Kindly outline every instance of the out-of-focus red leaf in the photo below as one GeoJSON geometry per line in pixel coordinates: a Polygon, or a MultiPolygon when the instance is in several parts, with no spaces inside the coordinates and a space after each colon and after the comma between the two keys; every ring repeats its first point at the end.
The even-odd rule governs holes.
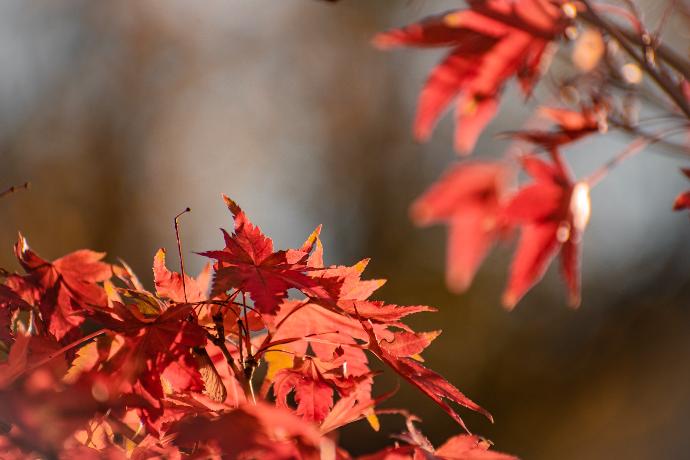
{"type": "Polygon", "coordinates": [[[464,162],[453,166],[411,206],[411,218],[419,225],[428,225],[436,223],[443,223],[449,226],[446,275],[448,287],[460,293],[469,287],[479,266],[496,239],[506,234],[509,228],[502,219],[501,210],[505,203],[514,174],[507,164],[500,162],[464,162]]]}
{"type": "Polygon", "coordinates": [[[499,452],[489,450],[491,443],[475,435],[458,435],[449,439],[441,446],[436,449],[435,454],[438,457],[445,460],[517,460],[517,457],[499,452]]]}
{"type": "Polygon", "coordinates": [[[556,124],[556,129],[551,131],[537,130],[517,131],[508,133],[514,137],[543,147],[546,151],[572,143],[588,135],[606,130],[606,108],[602,105],[596,105],[592,107],[584,107],[579,111],[546,107],[540,108],[540,113],[556,124]]]}
{"type": "MultiPolygon", "coordinates": [[[[681,193],[677,196],[674,202],[673,206],[673,210],[676,211],[687,209],[690,209],[690,191],[681,193]]],[[[690,179],[690,168],[682,168],[681,171],[684,175],[690,179]]]]}
{"type": "Polygon", "coordinates": [[[690,209],[690,191],[684,192],[678,195],[674,201],[673,210],[677,211],[685,209],[690,209]]]}
{"type": "Polygon", "coordinates": [[[17,310],[27,311],[31,311],[31,305],[22,298],[22,293],[30,299],[34,296],[25,290],[32,290],[31,286],[27,284],[24,279],[16,275],[11,275],[6,281],[7,285],[0,284],[0,340],[7,345],[11,344],[13,340],[12,324],[13,316],[17,310]]]}
{"type": "Polygon", "coordinates": [[[414,130],[417,139],[426,140],[430,135],[438,119],[453,100],[457,98],[455,148],[460,153],[471,153],[478,137],[497,111],[502,90],[507,80],[514,76],[518,79],[525,94],[529,95],[543,70],[544,57],[549,43],[555,40],[563,30],[567,22],[559,7],[548,0],[501,0],[481,1],[469,1],[470,9],[453,11],[424,19],[418,23],[375,35],[373,43],[383,49],[404,46],[429,47],[451,47],[451,52],[431,73],[420,95],[414,130]]]}
{"type": "Polygon", "coordinates": [[[580,302],[580,250],[581,236],[589,216],[589,190],[586,184],[575,184],[562,162],[549,163],[532,154],[522,158],[523,168],[533,177],[534,182],[521,188],[512,199],[505,209],[506,220],[521,227],[521,237],[511,266],[509,282],[503,297],[503,302],[506,308],[513,308],[516,304],[543,276],[554,256],[561,250],[561,271],[568,287],[570,306],[578,306],[580,302]]]}
{"type": "Polygon", "coordinates": [[[220,455],[224,458],[244,458],[279,459],[297,458],[302,459],[318,459],[321,445],[321,437],[316,427],[282,409],[261,403],[254,405],[244,405],[233,411],[215,418],[201,417],[194,417],[183,420],[170,431],[175,444],[184,448],[193,448],[202,443],[208,451],[209,456],[220,455]]]}
{"type": "Polygon", "coordinates": [[[18,334],[9,352],[7,361],[3,363],[0,363],[0,390],[6,387],[14,381],[27,367],[27,359],[29,348],[30,336],[22,334],[18,334]]]}
{"type": "Polygon", "coordinates": [[[414,422],[418,421],[414,416],[406,415],[407,432],[394,436],[408,445],[389,447],[375,454],[359,457],[359,460],[478,460],[517,460],[517,457],[489,450],[491,443],[477,436],[468,434],[458,435],[449,439],[441,446],[435,449],[426,437],[414,426],[414,422]]]}

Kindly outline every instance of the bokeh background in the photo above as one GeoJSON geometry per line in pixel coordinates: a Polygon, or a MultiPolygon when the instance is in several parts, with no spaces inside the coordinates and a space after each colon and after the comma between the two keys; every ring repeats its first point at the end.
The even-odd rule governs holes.
{"type": "MultiPolygon", "coordinates": [[[[650,148],[611,173],[592,193],[593,213],[585,238],[583,306],[576,311],[567,308],[559,276],[553,269],[511,314],[499,306],[512,246],[494,250],[468,294],[452,296],[444,286],[444,228],[417,229],[408,220],[408,205],[453,162],[451,117],[444,119],[430,144],[416,145],[410,134],[417,93],[439,53],[412,51],[382,53],[369,45],[373,33],[460,5],[457,1],[404,0],[383,2],[352,0],[333,4],[312,0],[161,0],[106,2],[83,0],[5,0],[0,3],[0,188],[30,180],[32,188],[0,200],[0,265],[13,269],[12,245],[20,229],[39,253],[51,259],[83,246],[108,252],[111,262],[121,256],[149,283],[152,257],[158,247],[167,247],[175,263],[173,216],[189,205],[193,212],[182,219],[182,235],[190,271],[198,270],[204,261],[191,252],[221,247],[219,228],[232,226],[219,194],[230,194],[280,247],[297,246],[316,225],[323,222],[327,262],[346,264],[371,256],[368,276],[389,279],[377,297],[399,304],[430,304],[440,309],[413,321],[418,329],[445,329],[426,355],[428,364],[493,413],[495,425],[465,410],[468,426],[495,442],[497,448],[530,459],[684,458],[690,450],[690,222],[687,215],[669,212],[674,196],[689,185],[678,172],[679,158],[661,147],[650,148]]],[[[484,158],[501,156],[509,144],[495,134],[519,126],[545,94],[544,87],[528,105],[510,87],[498,118],[481,138],[475,154],[484,158]]],[[[437,444],[459,430],[451,419],[403,382],[389,406],[408,407],[423,419],[422,430],[437,444]]],[[[584,141],[567,154],[577,174],[586,174],[621,150],[630,139],[613,135],[584,141]]],[[[389,434],[403,428],[399,420],[386,418],[378,434],[363,423],[343,430],[340,441],[354,453],[369,452],[389,442],[389,434]]],[[[687,32],[672,34],[670,39],[687,47],[687,32]]],[[[390,375],[378,390],[387,391],[397,383],[390,375]]],[[[647,14],[658,15],[658,3],[649,1],[647,14]]]]}

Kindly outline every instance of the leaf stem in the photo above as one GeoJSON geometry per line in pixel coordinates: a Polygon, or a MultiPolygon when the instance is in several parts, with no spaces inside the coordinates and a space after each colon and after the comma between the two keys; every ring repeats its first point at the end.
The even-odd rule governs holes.
{"type": "Polygon", "coordinates": [[[188,207],[174,217],[174,224],[179,257],[180,261],[180,266],[182,279],[183,291],[185,303],[188,303],[185,278],[186,276],[184,266],[184,260],[182,252],[182,246],[179,231],[179,220],[180,216],[192,210],[188,207]]]}
{"type": "Polygon", "coordinates": [[[104,334],[106,331],[106,329],[100,329],[65,346],[56,351],[51,353],[44,358],[37,362],[26,368],[15,377],[18,377],[43,365],[47,363],[55,358],[60,355],[65,353],[70,350],[92,339],[104,334]]]}
{"type": "Polygon", "coordinates": [[[17,186],[13,185],[4,190],[4,191],[0,192],[0,198],[2,198],[19,190],[23,189],[27,190],[30,186],[30,182],[25,182],[21,185],[17,186]]]}
{"type": "Polygon", "coordinates": [[[632,142],[623,150],[595,171],[584,180],[592,188],[597,184],[613,169],[627,159],[638,153],[648,146],[661,141],[665,137],[681,130],[678,127],[666,130],[653,135],[639,137],[632,142]]]}
{"type": "Polygon", "coordinates": [[[212,317],[216,328],[217,336],[213,336],[212,334],[207,334],[210,341],[219,347],[228,365],[231,369],[236,378],[240,382],[246,397],[254,403],[256,403],[254,391],[251,380],[247,378],[244,372],[244,369],[240,369],[229,351],[225,342],[225,334],[222,314],[219,312],[212,317]]]}

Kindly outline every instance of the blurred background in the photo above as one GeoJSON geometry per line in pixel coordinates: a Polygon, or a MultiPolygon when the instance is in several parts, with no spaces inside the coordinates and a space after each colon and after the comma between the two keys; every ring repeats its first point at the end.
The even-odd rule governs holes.
{"type": "MultiPolygon", "coordinates": [[[[204,261],[191,252],[222,247],[219,227],[231,228],[231,219],[220,198],[221,191],[236,199],[279,247],[298,246],[317,224],[323,223],[327,263],[349,264],[370,256],[369,277],[389,279],[377,297],[398,304],[429,304],[440,310],[412,321],[418,329],[446,331],[426,353],[427,363],[495,415],[495,425],[468,411],[461,412],[472,430],[492,440],[498,449],[530,459],[682,458],[690,451],[690,237],[688,215],[669,211],[675,196],[690,185],[677,171],[681,162],[660,148],[651,148],[619,167],[592,192],[593,214],[585,237],[583,305],[577,312],[567,308],[562,284],[555,269],[510,314],[499,306],[512,247],[500,247],[488,258],[468,294],[452,296],[444,286],[445,229],[415,229],[408,218],[408,205],[453,162],[451,117],[444,118],[429,145],[415,144],[410,129],[419,89],[440,52],[406,50],[384,54],[369,45],[373,33],[457,6],[456,1],[402,0],[395,2],[345,1],[333,4],[311,0],[161,0],[106,2],[83,0],[6,0],[0,3],[0,189],[29,180],[32,188],[0,200],[0,266],[15,269],[11,247],[20,229],[37,252],[50,259],[83,246],[108,252],[109,260],[124,259],[150,284],[152,258],[158,246],[170,249],[170,264],[176,264],[173,216],[189,205],[193,212],[182,217],[182,236],[190,271],[197,271],[204,261]]],[[[509,144],[495,134],[519,127],[545,91],[528,105],[510,87],[499,116],[482,137],[475,152],[481,159],[501,156],[509,144]]],[[[403,382],[389,406],[408,407],[422,418],[422,429],[436,445],[459,430],[451,419],[403,382]]],[[[585,140],[566,154],[578,176],[587,174],[624,148],[629,139],[614,135],[585,140]]],[[[402,428],[400,420],[385,418],[378,434],[362,423],[341,432],[341,443],[353,453],[368,453],[390,442],[388,436],[402,428]]],[[[388,391],[397,381],[390,375],[378,389],[388,391]]],[[[688,35],[670,36],[686,47],[688,35]]],[[[649,15],[659,14],[655,2],[649,1],[649,15]]]]}

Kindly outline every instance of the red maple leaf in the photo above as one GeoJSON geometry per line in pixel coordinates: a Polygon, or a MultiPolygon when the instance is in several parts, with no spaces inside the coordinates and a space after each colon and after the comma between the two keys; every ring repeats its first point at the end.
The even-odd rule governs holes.
{"type": "Polygon", "coordinates": [[[276,397],[276,402],[279,407],[288,407],[287,400],[289,393],[294,390],[295,400],[297,404],[296,414],[308,421],[320,422],[324,420],[333,406],[334,385],[317,366],[313,358],[295,359],[293,368],[280,370],[276,375],[273,386],[276,397]]]}
{"type": "MultiPolygon", "coordinates": [[[[165,375],[170,383],[182,382],[185,390],[201,391],[203,387],[197,361],[192,352],[193,347],[203,347],[207,340],[205,330],[189,319],[193,309],[190,304],[175,304],[159,314],[144,315],[134,306],[114,302],[111,315],[101,311],[94,312],[94,317],[122,338],[123,342],[101,366],[101,372],[107,372],[124,384],[130,384],[125,390],[140,394],[152,401],[161,400],[164,396],[161,376],[165,375]]],[[[163,414],[159,404],[144,414],[145,421],[155,430],[151,422],[163,414]]]]}
{"type": "Polygon", "coordinates": [[[436,47],[451,47],[450,53],[431,73],[420,96],[414,128],[416,139],[427,140],[438,119],[453,99],[457,99],[455,112],[456,120],[455,147],[459,153],[470,153],[485,126],[495,116],[503,87],[508,79],[516,75],[527,96],[542,72],[542,58],[549,43],[559,36],[566,24],[563,13],[554,3],[547,0],[471,0],[469,10],[458,10],[428,18],[418,23],[376,35],[374,39],[375,46],[386,49],[401,46],[436,47]]]}
{"type": "Polygon", "coordinates": [[[66,255],[52,262],[44,260],[31,250],[21,233],[15,247],[15,252],[20,263],[37,289],[36,301],[40,310],[42,319],[49,331],[59,340],[82,323],[84,316],[75,313],[105,304],[106,296],[103,289],[98,283],[109,279],[112,274],[111,266],[100,261],[105,254],[87,250],[79,250],[66,255]]]}
{"type": "Polygon", "coordinates": [[[9,385],[20,375],[26,370],[27,364],[27,359],[29,351],[29,343],[32,337],[22,334],[18,334],[15,341],[9,350],[8,358],[6,362],[0,364],[0,391],[9,385]]]}
{"type": "Polygon", "coordinates": [[[395,331],[391,340],[384,339],[379,341],[379,346],[387,353],[392,356],[400,358],[403,357],[414,357],[418,355],[430,345],[432,341],[440,335],[441,331],[424,332],[419,333],[404,331],[395,331]]]}
{"type": "Polygon", "coordinates": [[[310,289],[315,286],[315,282],[305,274],[310,248],[297,250],[279,251],[274,252],[272,240],[264,235],[259,228],[252,224],[238,205],[227,196],[223,196],[226,204],[233,215],[234,221],[234,232],[231,236],[223,229],[226,247],[222,250],[205,252],[201,254],[216,260],[212,294],[216,295],[234,288],[248,293],[254,302],[256,308],[263,313],[274,314],[289,288],[294,288],[311,293],[310,289]]]}
{"type": "Polygon", "coordinates": [[[17,275],[10,275],[6,281],[7,285],[0,285],[0,340],[8,345],[13,341],[12,323],[14,315],[17,310],[27,311],[31,311],[31,305],[22,297],[27,297],[30,301],[35,295],[31,292],[33,288],[31,284],[27,283],[25,279],[17,275]]]}
{"type": "MultiPolygon", "coordinates": [[[[686,191],[678,195],[675,200],[673,206],[673,210],[676,211],[687,209],[690,209],[690,191],[686,191]]],[[[686,177],[690,179],[690,168],[684,168],[680,170],[686,177]]]]}
{"type": "Polygon", "coordinates": [[[441,459],[448,460],[517,460],[517,457],[499,452],[489,450],[491,443],[475,435],[458,435],[449,439],[441,446],[435,450],[435,455],[441,459]]]}
{"type": "Polygon", "coordinates": [[[496,239],[505,234],[508,229],[506,223],[502,218],[502,211],[513,174],[509,166],[501,162],[465,162],[454,165],[411,206],[411,217],[418,225],[428,225],[436,223],[444,223],[448,225],[448,238],[446,279],[449,287],[456,292],[464,292],[470,285],[478,268],[496,239]]]}
{"type": "Polygon", "coordinates": [[[449,439],[441,446],[435,449],[431,443],[413,424],[420,420],[404,411],[400,414],[406,417],[407,431],[394,437],[408,445],[389,447],[377,453],[360,457],[360,460],[416,460],[420,459],[431,460],[517,460],[516,457],[498,452],[489,450],[491,443],[477,436],[468,434],[458,435],[449,439]]]}
{"type": "Polygon", "coordinates": [[[568,286],[569,302],[573,307],[580,304],[580,250],[581,236],[589,217],[589,188],[586,183],[574,183],[571,175],[556,151],[553,162],[549,163],[533,155],[524,156],[521,160],[524,169],[535,181],[521,188],[506,207],[505,214],[508,220],[521,228],[521,235],[518,247],[513,259],[508,285],[503,298],[504,305],[508,308],[513,308],[529,289],[541,279],[551,261],[560,249],[562,274],[568,286]]]}
{"type": "Polygon", "coordinates": [[[446,401],[451,401],[474,411],[481,413],[493,422],[491,414],[466,396],[441,376],[427,368],[412,358],[395,356],[390,353],[381,345],[371,324],[366,322],[361,322],[367,332],[369,339],[367,349],[402,377],[429,397],[469,433],[462,419],[446,401]]]}
{"type": "MultiPolygon", "coordinates": [[[[315,356],[325,361],[331,360],[339,347],[341,347],[343,361],[347,363],[347,372],[352,375],[362,375],[369,372],[369,365],[364,351],[356,346],[358,341],[366,340],[366,334],[357,320],[343,315],[315,304],[292,301],[283,303],[275,320],[280,327],[272,332],[272,339],[279,342],[293,338],[297,339],[284,346],[298,356],[305,356],[309,345],[313,351],[315,356]]],[[[377,332],[384,334],[385,327],[377,325],[377,332]]]]}
{"type": "Polygon", "coordinates": [[[603,105],[596,105],[592,107],[584,107],[579,111],[546,107],[540,109],[541,114],[556,124],[556,129],[551,131],[537,130],[516,131],[508,133],[514,137],[541,146],[548,151],[561,146],[572,143],[588,135],[598,132],[602,132],[607,129],[606,120],[606,110],[603,105]]]}
{"type": "Polygon", "coordinates": [[[237,409],[214,418],[199,416],[184,419],[171,430],[171,438],[176,445],[186,448],[195,448],[197,456],[205,458],[215,458],[219,456],[225,458],[298,459],[318,459],[321,445],[328,440],[322,439],[316,427],[285,410],[262,403],[243,405],[237,409]]]}
{"type": "Polygon", "coordinates": [[[166,265],[166,252],[163,248],[159,249],[154,258],[153,270],[157,296],[162,298],[166,298],[178,303],[187,302],[199,302],[207,299],[211,280],[211,269],[210,264],[205,265],[199,275],[195,279],[185,274],[183,284],[183,278],[181,274],[169,270],[166,265]]]}

